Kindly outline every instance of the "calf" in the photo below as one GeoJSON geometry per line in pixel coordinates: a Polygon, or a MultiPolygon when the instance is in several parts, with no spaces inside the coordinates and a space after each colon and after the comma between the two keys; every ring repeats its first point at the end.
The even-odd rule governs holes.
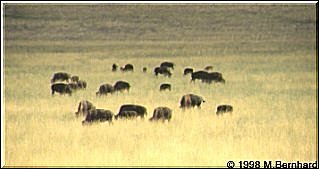
{"type": "Polygon", "coordinates": [[[169,122],[172,116],[172,109],[171,109],[167,107],[158,107],[156,108],[155,108],[153,113],[153,117],[152,117],[148,120],[153,121],[163,120],[162,121],[163,123],[166,119],[169,122]]]}
{"type": "Polygon", "coordinates": [[[124,119],[122,118],[131,119],[138,117],[138,113],[136,111],[130,110],[132,111],[126,110],[128,111],[121,111],[115,116],[115,120],[117,120],[119,118],[124,119]]]}
{"type": "Polygon", "coordinates": [[[89,110],[86,116],[85,120],[82,121],[82,125],[89,124],[95,122],[103,122],[108,121],[110,125],[110,123],[112,123],[113,116],[114,116],[113,112],[109,110],[99,109],[93,109],[89,110]]]}
{"type": "Polygon", "coordinates": [[[110,94],[114,93],[115,90],[113,86],[109,84],[104,84],[100,86],[98,92],[95,93],[97,94],[95,95],[100,96],[105,94],[106,96],[109,92],[110,94]]]}
{"type": "Polygon", "coordinates": [[[160,87],[160,91],[167,90],[171,91],[171,85],[169,84],[163,83],[165,84],[161,84],[160,87]]]}
{"type": "Polygon", "coordinates": [[[233,109],[234,108],[230,105],[219,105],[217,108],[216,114],[219,115],[220,115],[227,112],[232,113],[233,109]]]}

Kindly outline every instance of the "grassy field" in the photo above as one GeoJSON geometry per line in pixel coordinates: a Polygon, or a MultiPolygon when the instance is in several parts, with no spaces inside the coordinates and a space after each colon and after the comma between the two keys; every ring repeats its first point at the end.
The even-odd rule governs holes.
{"type": "Polygon", "coordinates": [[[316,12],[316,5],[156,5],[22,5],[4,4],[4,11],[4,106],[2,114],[5,120],[4,129],[5,166],[226,166],[227,161],[232,160],[238,165],[238,160],[274,160],[311,162],[318,159],[317,124],[317,99],[316,12]],[[92,102],[99,108],[108,109],[117,113],[121,105],[128,103],[141,104],[148,109],[147,119],[125,120],[115,121],[113,125],[106,123],[99,123],[89,126],[81,126],[82,118],[76,118],[74,113],[81,99],[86,99],[92,102]],[[77,75],[88,82],[87,90],[78,91],[71,96],[51,95],[50,81],[54,72],[63,71],[77,75]],[[188,66],[198,70],[202,69],[207,65],[213,65],[213,70],[221,72],[226,80],[225,84],[204,84],[200,82],[190,83],[190,76],[183,76],[183,69],[188,66]],[[128,81],[132,86],[130,91],[101,97],[94,96],[100,84],[105,83],[113,84],[119,80],[128,81]],[[186,93],[193,93],[202,96],[206,101],[201,107],[183,111],[179,107],[180,98],[186,93]],[[169,123],[152,123],[148,121],[157,106],[166,106],[173,109],[173,117],[169,123]],[[153,68],[164,61],[173,61],[176,65],[171,78],[154,76],[153,68]],[[111,72],[113,62],[121,65],[132,63],[136,69],[133,73],[111,72]],[[235,111],[230,115],[216,116],[216,107],[220,104],[232,104],[235,111]],[[160,92],[159,87],[162,82],[172,83],[172,91],[160,92]],[[144,66],[148,68],[147,73],[141,73],[144,66]]]}

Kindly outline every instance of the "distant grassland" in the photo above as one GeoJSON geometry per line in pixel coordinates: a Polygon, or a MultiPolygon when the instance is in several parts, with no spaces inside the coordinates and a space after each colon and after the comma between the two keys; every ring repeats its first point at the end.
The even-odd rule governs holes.
{"type": "Polygon", "coordinates": [[[9,4],[4,7],[5,31],[4,74],[5,166],[225,166],[228,160],[257,160],[312,161],[317,159],[317,66],[315,38],[316,10],[314,5],[17,5],[9,4]],[[81,99],[91,100],[98,108],[105,108],[117,113],[122,104],[131,103],[144,105],[149,112],[145,120],[115,121],[112,126],[105,123],[84,127],[81,124],[82,118],[76,119],[74,114],[81,99]],[[86,91],[77,91],[71,97],[56,95],[51,97],[50,82],[53,72],[64,71],[77,75],[88,82],[86,91]],[[200,82],[190,83],[190,77],[182,75],[184,68],[189,66],[197,70],[203,69],[207,65],[212,65],[214,71],[221,72],[226,80],[225,84],[204,84],[200,82]],[[119,80],[128,81],[132,87],[130,91],[96,98],[95,93],[101,83],[113,84],[119,80]],[[206,101],[200,109],[195,108],[184,112],[178,107],[182,94],[193,93],[204,97],[206,101]],[[148,120],[157,106],[167,106],[173,109],[173,116],[170,123],[150,123],[148,120]],[[176,63],[172,78],[154,77],[153,68],[166,60],[176,63]],[[136,70],[132,73],[111,72],[112,63],[123,65],[131,62],[136,70]],[[218,104],[231,104],[234,108],[232,115],[217,117],[215,113],[218,104]],[[167,81],[172,84],[172,92],[159,92],[159,85],[167,81]],[[147,73],[142,73],[142,67],[148,67],[147,73]]]}

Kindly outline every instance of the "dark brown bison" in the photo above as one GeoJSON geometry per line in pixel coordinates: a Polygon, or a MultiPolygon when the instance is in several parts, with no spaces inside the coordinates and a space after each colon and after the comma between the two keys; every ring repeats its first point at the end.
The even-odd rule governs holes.
{"type": "Polygon", "coordinates": [[[207,71],[214,69],[213,68],[213,66],[209,66],[211,65],[207,66],[203,69],[207,71]]]}
{"type": "Polygon", "coordinates": [[[77,82],[72,82],[68,84],[72,90],[82,89],[86,89],[87,83],[86,85],[86,81],[80,80],[77,82]]]}
{"type": "Polygon", "coordinates": [[[96,92],[96,94],[97,96],[106,95],[109,93],[111,94],[114,93],[115,90],[113,86],[109,84],[104,84],[100,86],[98,92],[96,92]]]}
{"type": "Polygon", "coordinates": [[[188,74],[192,74],[193,73],[193,69],[191,68],[185,68],[184,71],[184,76],[188,74]]]}
{"type": "Polygon", "coordinates": [[[86,100],[82,100],[81,102],[80,100],[78,107],[77,112],[75,112],[76,116],[82,115],[86,116],[88,114],[90,110],[95,109],[95,106],[90,101],[86,100]]]}
{"type": "Polygon", "coordinates": [[[142,70],[145,74],[147,72],[147,68],[145,67],[144,66],[142,70]]]}
{"type": "Polygon", "coordinates": [[[113,72],[117,71],[118,65],[114,63],[112,66],[112,70],[113,72]]]}
{"type": "Polygon", "coordinates": [[[121,71],[125,72],[130,71],[134,71],[134,68],[132,64],[126,64],[125,66],[121,67],[121,71]]]}
{"type": "Polygon", "coordinates": [[[172,116],[172,109],[171,109],[167,107],[159,107],[155,108],[153,113],[153,117],[152,117],[148,120],[152,121],[156,121],[161,120],[164,122],[166,120],[169,122],[172,116]]]}
{"type": "Polygon", "coordinates": [[[209,73],[205,71],[199,71],[192,73],[191,77],[191,81],[195,81],[197,79],[201,80],[203,82],[207,83],[218,82],[225,83],[225,80],[223,78],[221,73],[217,72],[213,72],[209,73]]]}
{"type": "Polygon", "coordinates": [[[209,83],[215,82],[215,83],[219,82],[221,83],[225,83],[225,80],[223,78],[221,73],[219,72],[210,72],[212,73],[208,73],[205,77],[205,78],[202,79],[202,82],[209,83]]]}
{"type": "Polygon", "coordinates": [[[136,118],[138,117],[138,113],[136,111],[130,110],[130,111],[128,110],[126,111],[121,111],[116,115],[115,116],[115,120],[119,119],[117,118],[124,119],[131,119],[136,118]]]}
{"type": "Polygon", "coordinates": [[[77,75],[71,77],[71,81],[77,83],[79,80],[79,76],[75,76],[77,75]]]}
{"type": "Polygon", "coordinates": [[[85,120],[82,121],[82,125],[91,124],[89,123],[98,122],[102,122],[109,121],[107,122],[112,123],[113,116],[114,116],[113,112],[109,110],[99,109],[91,109],[91,111],[90,109],[86,115],[85,120]]]}
{"type": "Polygon", "coordinates": [[[156,67],[154,70],[155,75],[158,76],[156,75],[161,74],[165,76],[171,77],[172,73],[169,71],[168,67],[162,66],[164,67],[156,67]]]}
{"type": "Polygon", "coordinates": [[[56,84],[51,85],[52,94],[53,96],[55,92],[57,92],[61,94],[66,94],[66,93],[70,95],[71,95],[72,91],[72,90],[69,84],[60,83],[56,83],[56,84]]]}
{"type": "Polygon", "coordinates": [[[129,83],[124,81],[117,81],[114,86],[114,90],[117,91],[121,91],[125,90],[129,91],[130,87],[131,87],[129,83]]]}
{"type": "Polygon", "coordinates": [[[67,73],[63,72],[57,72],[59,73],[54,73],[52,80],[51,78],[51,83],[53,83],[57,81],[67,81],[68,82],[71,77],[71,75],[67,73]]]}
{"type": "Polygon", "coordinates": [[[180,107],[183,108],[187,108],[194,107],[196,106],[200,108],[201,103],[206,101],[201,97],[197,95],[193,94],[188,94],[183,96],[182,97],[182,98],[180,102],[180,107]]]}
{"type": "Polygon", "coordinates": [[[208,72],[204,71],[196,71],[198,72],[193,72],[191,75],[191,81],[195,81],[197,78],[199,80],[206,79],[208,75],[208,72]]]}
{"type": "Polygon", "coordinates": [[[160,91],[167,90],[171,91],[171,85],[166,83],[162,84],[160,86],[160,91]]]}
{"type": "Polygon", "coordinates": [[[77,83],[78,88],[81,89],[86,89],[87,85],[86,81],[82,80],[79,80],[77,83]]]}
{"type": "Polygon", "coordinates": [[[216,114],[219,115],[220,115],[227,112],[231,113],[233,111],[233,107],[230,105],[219,105],[217,108],[216,114]]]}
{"type": "Polygon", "coordinates": [[[126,111],[135,111],[139,117],[144,118],[145,115],[147,115],[147,109],[143,106],[131,104],[125,104],[127,105],[123,105],[121,106],[118,114],[121,114],[121,112],[126,111]]]}
{"type": "Polygon", "coordinates": [[[166,67],[174,69],[174,65],[176,65],[172,62],[164,62],[160,64],[160,67],[166,67]]]}

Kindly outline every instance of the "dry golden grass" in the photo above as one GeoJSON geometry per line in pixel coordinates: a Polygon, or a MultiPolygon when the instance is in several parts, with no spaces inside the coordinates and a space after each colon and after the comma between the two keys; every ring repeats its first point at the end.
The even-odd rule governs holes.
{"type": "MultiPolygon", "coordinates": [[[[61,56],[42,56],[34,55],[32,60],[26,60],[13,67],[6,67],[5,87],[6,151],[6,165],[41,166],[157,166],[224,166],[228,160],[282,160],[291,161],[296,160],[307,161],[316,160],[316,84],[315,73],[311,70],[315,67],[314,56],[307,55],[300,58],[288,56],[281,56],[284,65],[279,62],[275,62],[278,56],[268,56],[267,67],[263,69],[264,57],[254,57],[253,64],[248,64],[241,70],[235,70],[237,63],[245,62],[246,58],[231,56],[225,58],[221,57],[205,57],[183,58],[168,58],[177,64],[172,78],[154,77],[153,72],[141,73],[142,65],[146,65],[150,69],[164,59],[142,58],[118,59],[120,63],[135,63],[136,71],[132,73],[111,72],[112,61],[91,59],[92,70],[82,69],[85,65],[72,63],[73,60],[72,54],[65,54],[62,59],[71,64],[65,71],[75,73],[88,81],[88,87],[86,91],[79,91],[70,97],[56,95],[52,97],[50,91],[50,80],[52,73],[58,71],[53,69],[47,69],[48,65],[61,56]],[[114,114],[118,112],[120,105],[127,103],[141,104],[147,107],[148,115],[146,119],[142,120],[115,121],[113,125],[105,123],[82,127],[81,122],[82,118],[76,119],[74,113],[81,98],[91,100],[97,107],[113,110],[114,114]],[[209,85],[198,82],[194,84],[189,82],[189,78],[182,75],[183,68],[186,63],[195,67],[204,67],[207,63],[211,63],[225,75],[226,85],[217,84],[209,85]],[[96,97],[95,93],[101,83],[107,82],[113,84],[117,80],[126,80],[133,85],[129,93],[125,92],[103,97],[96,97]],[[201,109],[193,109],[183,112],[179,107],[179,102],[182,95],[187,93],[194,93],[203,96],[206,100],[201,109]],[[173,109],[173,118],[170,123],[151,123],[147,120],[152,116],[152,110],[158,106],[167,106],[173,109]],[[230,115],[219,117],[215,116],[216,106],[224,103],[233,105],[235,111],[230,115]],[[173,88],[171,92],[159,92],[159,85],[163,82],[170,82],[173,88]],[[37,72],[36,65],[42,72],[37,74],[23,72],[24,68],[37,72]],[[308,70],[298,71],[298,64],[308,70]],[[20,71],[14,74],[10,74],[16,68],[20,71]],[[262,72],[257,71],[262,68],[262,72]]],[[[14,61],[15,55],[6,57],[6,65],[14,61]]]]}

